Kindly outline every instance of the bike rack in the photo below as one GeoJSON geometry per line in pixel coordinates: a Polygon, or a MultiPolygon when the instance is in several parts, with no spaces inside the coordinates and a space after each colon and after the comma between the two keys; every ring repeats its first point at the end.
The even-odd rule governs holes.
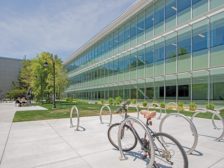
{"type": "MultiPolygon", "coordinates": [[[[216,125],[214,121],[215,119],[216,114],[213,114],[212,117],[212,123],[214,127],[214,129],[218,129],[218,127],[216,125]]],[[[220,114],[220,113],[222,109],[223,111],[224,107],[223,107],[221,108],[220,108],[216,110],[215,110],[218,114],[218,116],[219,114],[222,119],[221,115],[220,114]]],[[[223,128],[224,130],[224,125],[223,128]]]]}
{"type": "Polygon", "coordinates": [[[99,119],[100,117],[100,123],[103,124],[102,117],[102,113],[104,108],[107,108],[109,110],[110,118],[109,127],[111,125],[112,121],[112,113],[111,108],[107,105],[103,105],[100,110],[100,114],[99,119]]]}
{"type": "Polygon", "coordinates": [[[137,112],[137,118],[139,118],[140,113],[139,115],[140,112],[138,106],[130,107],[131,106],[127,106],[127,110],[130,108],[128,107],[133,108],[135,108],[137,112]]]}
{"type": "Polygon", "coordinates": [[[224,137],[224,119],[221,117],[220,112],[222,109],[224,109],[224,108],[221,108],[216,110],[210,110],[202,108],[203,109],[197,109],[195,113],[192,115],[191,120],[193,123],[193,120],[197,115],[201,113],[205,113],[208,112],[212,114],[212,123],[214,127],[214,129],[218,129],[218,127],[216,125],[214,119],[215,121],[215,116],[219,118],[221,121],[223,126],[222,130],[223,128],[221,135],[214,140],[219,141],[221,141],[224,137]]]}
{"type": "Polygon", "coordinates": [[[171,116],[181,117],[187,121],[190,125],[191,130],[194,137],[194,141],[192,146],[191,147],[188,151],[186,151],[187,154],[191,154],[195,149],[198,143],[198,135],[197,130],[194,124],[191,119],[190,119],[184,115],[179,113],[171,113],[169,114],[168,114],[164,117],[162,119],[159,126],[159,131],[162,132],[162,127],[165,120],[171,116]]]}
{"type": "MultiPolygon", "coordinates": [[[[160,115],[159,116],[157,119],[161,119],[162,114],[162,110],[164,110],[164,108],[161,108],[159,104],[157,103],[151,103],[150,107],[149,105],[147,109],[148,110],[151,108],[158,110],[159,110],[160,115]]],[[[165,112],[166,114],[166,109],[165,112]]]]}
{"type": "Polygon", "coordinates": [[[76,129],[74,130],[78,131],[79,129],[80,118],[79,111],[77,107],[77,106],[74,105],[71,109],[70,114],[70,128],[74,127],[76,125],[73,125],[73,119],[72,121],[74,109],[76,112],[77,118],[77,122],[76,129]]]}
{"type": "MultiPolygon", "coordinates": [[[[176,110],[174,110],[178,112],[176,113],[179,113],[178,104],[175,102],[169,102],[165,107],[165,111],[170,108],[168,107],[172,105],[175,106],[176,106],[176,110]]],[[[166,111],[166,113],[167,113],[167,112],[166,111]]]]}
{"type": "Polygon", "coordinates": [[[128,118],[121,122],[120,127],[119,125],[118,138],[118,145],[120,153],[120,160],[127,160],[127,156],[126,158],[122,149],[121,140],[121,136],[122,130],[124,126],[127,122],[134,122],[139,124],[145,131],[149,138],[149,142],[151,149],[151,155],[150,164],[147,163],[147,168],[152,168],[155,158],[155,153],[153,143],[154,145],[153,139],[149,131],[146,127],[144,123],[140,120],[134,117],[128,117],[128,118]]]}

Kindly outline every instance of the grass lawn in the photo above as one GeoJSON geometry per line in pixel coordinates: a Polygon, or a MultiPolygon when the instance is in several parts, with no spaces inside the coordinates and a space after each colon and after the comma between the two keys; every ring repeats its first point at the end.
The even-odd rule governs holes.
{"type": "MultiPolygon", "coordinates": [[[[30,121],[41,120],[54,119],[65,118],[69,118],[70,116],[70,111],[74,103],[73,103],[59,102],[61,103],[57,103],[57,107],[56,109],[52,109],[52,104],[47,104],[39,105],[49,109],[40,111],[39,110],[27,111],[20,111],[16,112],[14,117],[13,122],[30,121]]],[[[80,113],[80,117],[89,116],[98,116],[102,105],[92,104],[79,104],[75,105],[78,107],[80,113]]],[[[118,108],[116,106],[110,106],[112,111],[116,111],[114,110],[118,108]]],[[[131,108],[130,107],[130,111],[133,112],[136,110],[131,108]]]]}
{"type": "MultiPolygon", "coordinates": [[[[20,111],[16,112],[14,117],[13,122],[30,121],[41,120],[54,119],[65,118],[69,118],[70,116],[70,112],[71,108],[74,104],[75,103],[59,102],[61,103],[57,103],[57,107],[56,109],[52,109],[52,104],[44,104],[40,106],[42,106],[48,109],[49,110],[37,111],[20,111]]],[[[80,117],[89,116],[98,116],[99,114],[100,109],[102,106],[103,105],[91,104],[85,104],[81,103],[83,104],[79,104],[75,105],[78,107],[80,113],[80,117]]],[[[209,113],[202,113],[204,114],[200,114],[196,117],[206,118],[210,118],[213,116],[209,113]]],[[[185,111],[180,113],[188,116],[192,116],[193,114],[193,112],[189,112],[185,111]]],[[[111,110],[114,111],[118,107],[114,106],[111,106],[111,110]]],[[[134,112],[136,111],[135,108],[130,108],[129,110],[130,112],[134,112]]],[[[176,111],[168,110],[166,111],[169,113],[175,112],[176,111]]],[[[223,118],[224,116],[224,112],[223,110],[221,114],[223,118]]]]}

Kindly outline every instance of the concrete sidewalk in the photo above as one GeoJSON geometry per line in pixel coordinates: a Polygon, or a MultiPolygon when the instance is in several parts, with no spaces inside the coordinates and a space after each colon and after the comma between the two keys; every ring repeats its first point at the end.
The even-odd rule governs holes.
{"type": "MultiPolygon", "coordinates": [[[[141,159],[132,156],[128,156],[128,160],[122,161],[119,160],[119,152],[112,147],[107,138],[107,132],[108,128],[107,124],[100,124],[99,117],[82,117],[80,120],[80,125],[86,129],[85,131],[74,131],[74,128],[70,128],[69,119],[62,119],[41,121],[27,122],[13,123],[4,155],[0,168],[81,168],[127,168],[146,167],[146,163],[141,159]]],[[[196,118],[195,123],[201,136],[199,138],[199,143],[193,155],[188,155],[189,163],[189,168],[223,168],[224,162],[224,142],[217,142],[213,140],[220,134],[220,130],[214,130],[210,120],[196,118]]],[[[173,117],[166,122],[164,131],[166,131],[172,134],[186,146],[189,147],[193,140],[189,127],[186,122],[177,117],[173,117]]],[[[158,130],[160,120],[155,119],[151,129],[158,130]]],[[[120,116],[113,116],[113,122],[120,121],[120,116]]],[[[104,120],[109,121],[108,117],[104,115],[104,120]]]]}
{"type": "Polygon", "coordinates": [[[16,107],[14,103],[0,103],[0,166],[2,161],[4,151],[7,143],[8,138],[12,124],[12,122],[14,115],[16,111],[34,110],[44,110],[45,108],[38,106],[19,107],[16,107]]]}

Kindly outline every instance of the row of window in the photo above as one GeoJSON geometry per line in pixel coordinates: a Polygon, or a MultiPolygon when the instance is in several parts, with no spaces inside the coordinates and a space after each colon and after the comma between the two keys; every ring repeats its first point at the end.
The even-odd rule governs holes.
{"type": "MultiPolygon", "coordinates": [[[[190,85],[177,85],[164,86],[159,86],[155,88],[153,87],[148,87],[148,86],[136,88],[112,88],[105,90],[99,90],[78,92],[74,94],[69,95],[70,97],[74,96],[78,98],[89,99],[107,99],[111,97],[113,98],[119,96],[123,99],[165,99],[163,98],[170,99],[176,99],[177,96],[179,101],[180,100],[189,100],[192,98],[192,100],[207,100],[208,98],[208,85],[206,84],[193,84],[192,86],[190,85]],[[192,96],[191,95],[191,86],[192,88],[192,96]]],[[[210,100],[219,100],[223,101],[224,99],[224,92],[220,92],[220,88],[224,88],[224,82],[219,82],[211,84],[213,89],[210,95],[210,100]]]]}
{"type": "MultiPolygon", "coordinates": [[[[146,8],[133,18],[122,26],[113,32],[108,35],[102,40],[96,44],[88,51],[82,54],[71,63],[66,66],[68,71],[71,71],[80,67],[84,65],[88,62],[97,58],[129,41],[137,36],[142,36],[142,34],[146,33],[155,29],[159,26],[163,25],[169,21],[174,20],[178,17],[181,17],[182,15],[186,15],[186,13],[190,13],[190,8],[196,9],[204,6],[208,6],[208,0],[161,0],[146,8]]],[[[210,2],[215,4],[209,6],[218,6],[220,0],[213,0],[210,2]]],[[[163,33],[163,29],[158,31],[163,33]]],[[[180,19],[185,21],[186,19],[180,19]]]]}
{"type": "Polygon", "coordinates": [[[88,71],[72,78],[71,79],[71,84],[80,83],[116,74],[121,73],[128,71],[136,70],[136,68],[142,68],[146,66],[151,66],[154,64],[163,64],[165,60],[165,62],[169,62],[176,61],[176,58],[178,55],[179,59],[189,59],[192,53],[193,58],[198,56],[197,53],[208,49],[209,48],[213,49],[222,47],[222,51],[224,52],[224,18],[218,18],[224,14],[224,12],[210,19],[210,25],[208,19],[194,25],[192,30],[190,26],[179,32],[151,43],[137,50],[122,56],[102,65],[88,71]]]}

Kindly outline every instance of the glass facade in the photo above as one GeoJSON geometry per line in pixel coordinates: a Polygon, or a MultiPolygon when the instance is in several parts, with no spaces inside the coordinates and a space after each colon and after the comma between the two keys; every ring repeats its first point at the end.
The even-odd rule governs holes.
{"type": "Polygon", "coordinates": [[[99,99],[120,96],[125,99],[127,98],[140,99],[160,99],[165,101],[169,100],[198,100],[209,101],[224,100],[224,93],[217,90],[224,86],[224,54],[224,4],[217,0],[161,0],[147,5],[133,16],[111,31],[80,54],[75,56],[73,60],[68,62],[65,66],[68,71],[70,81],[70,85],[66,92],[71,96],[76,97],[90,99],[99,99]]]}

